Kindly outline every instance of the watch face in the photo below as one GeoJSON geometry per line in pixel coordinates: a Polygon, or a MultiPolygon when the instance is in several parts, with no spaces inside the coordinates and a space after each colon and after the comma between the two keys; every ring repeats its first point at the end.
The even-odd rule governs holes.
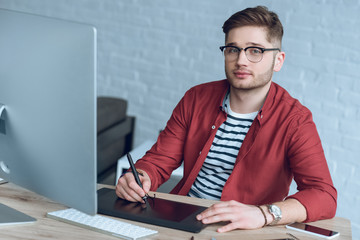
{"type": "Polygon", "coordinates": [[[278,206],[274,205],[267,205],[269,212],[273,215],[274,219],[269,225],[274,225],[278,223],[281,219],[282,218],[282,214],[281,210],[278,206]]]}
{"type": "Polygon", "coordinates": [[[281,210],[278,206],[274,205],[270,205],[269,207],[271,212],[273,213],[275,218],[278,219],[282,218],[281,217],[281,210]]]}
{"type": "Polygon", "coordinates": [[[280,208],[275,205],[271,205],[271,209],[275,214],[280,215],[281,211],[280,212],[280,208]]]}

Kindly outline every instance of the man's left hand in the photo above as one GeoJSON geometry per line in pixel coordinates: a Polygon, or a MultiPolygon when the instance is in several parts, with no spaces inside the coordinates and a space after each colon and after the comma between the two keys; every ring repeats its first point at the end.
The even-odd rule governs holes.
{"type": "Polygon", "coordinates": [[[233,200],[231,201],[221,202],[213,205],[201,213],[197,215],[197,220],[202,221],[202,223],[207,224],[215,223],[220,222],[231,222],[223,227],[221,227],[216,231],[221,232],[227,232],[236,229],[255,229],[260,228],[264,225],[265,221],[264,217],[259,208],[255,206],[243,204],[233,200]]]}

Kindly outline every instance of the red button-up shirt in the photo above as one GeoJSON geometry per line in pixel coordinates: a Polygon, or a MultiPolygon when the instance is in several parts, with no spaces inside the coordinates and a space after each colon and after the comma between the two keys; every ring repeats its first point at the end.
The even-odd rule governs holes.
{"type": "MultiPolygon", "coordinates": [[[[254,120],[247,134],[239,151],[233,170],[224,187],[222,193],[221,200],[234,200],[247,204],[258,205],[267,204],[283,200],[287,197],[297,199],[307,210],[307,221],[331,218],[335,215],[337,202],[337,192],[333,185],[319,136],[310,111],[289,95],[287,91],[273,82],[263,106],[254,120]],[[298,192],[288,197],[289,187],[293,177],[298,187],[298,192]]],[[[157,141],[141,160],[136,162],[136,167],[145,171],[150,175],[152,185],[151,190],[156,190],[159,185],[166,181],[174,170],[184,162],[184,170],[183,177],[171,193],[186,195],[194,182],[210,149],[217,130],[226,119],[227,115],[222,109],[223,100],[229,88],[227,80],[201,84],[188,90],[174,110],[165,128],[160,134],[157,141]]]]}

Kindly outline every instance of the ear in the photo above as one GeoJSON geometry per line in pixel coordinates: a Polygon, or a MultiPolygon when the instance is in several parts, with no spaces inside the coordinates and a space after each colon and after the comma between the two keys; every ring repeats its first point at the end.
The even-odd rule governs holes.
{"type": "Polygon", "coordinates": [[[285,52],[278,52],[275,57],[275,61],[273,70],[276,72],[280,71],[280,69],[281,69],[285,59],[285,52]]]}

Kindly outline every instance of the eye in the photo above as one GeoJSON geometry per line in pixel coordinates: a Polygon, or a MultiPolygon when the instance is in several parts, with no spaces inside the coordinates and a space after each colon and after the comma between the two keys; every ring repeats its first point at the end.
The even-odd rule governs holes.
{"type": "Polygon", "coordinates": [[[260,48],[256,48],[255,47],[251,48],[248,48],[247,50],[250,54],[254,55],[258,55],[263,53],[261,49],[260,48]]]}
{"type": "Polygon", "coordinates": [[[226,49],[227,53],[232,54],[234,54],[239,52],[239,49],[232,47],[227,47],[226,49]]]}

